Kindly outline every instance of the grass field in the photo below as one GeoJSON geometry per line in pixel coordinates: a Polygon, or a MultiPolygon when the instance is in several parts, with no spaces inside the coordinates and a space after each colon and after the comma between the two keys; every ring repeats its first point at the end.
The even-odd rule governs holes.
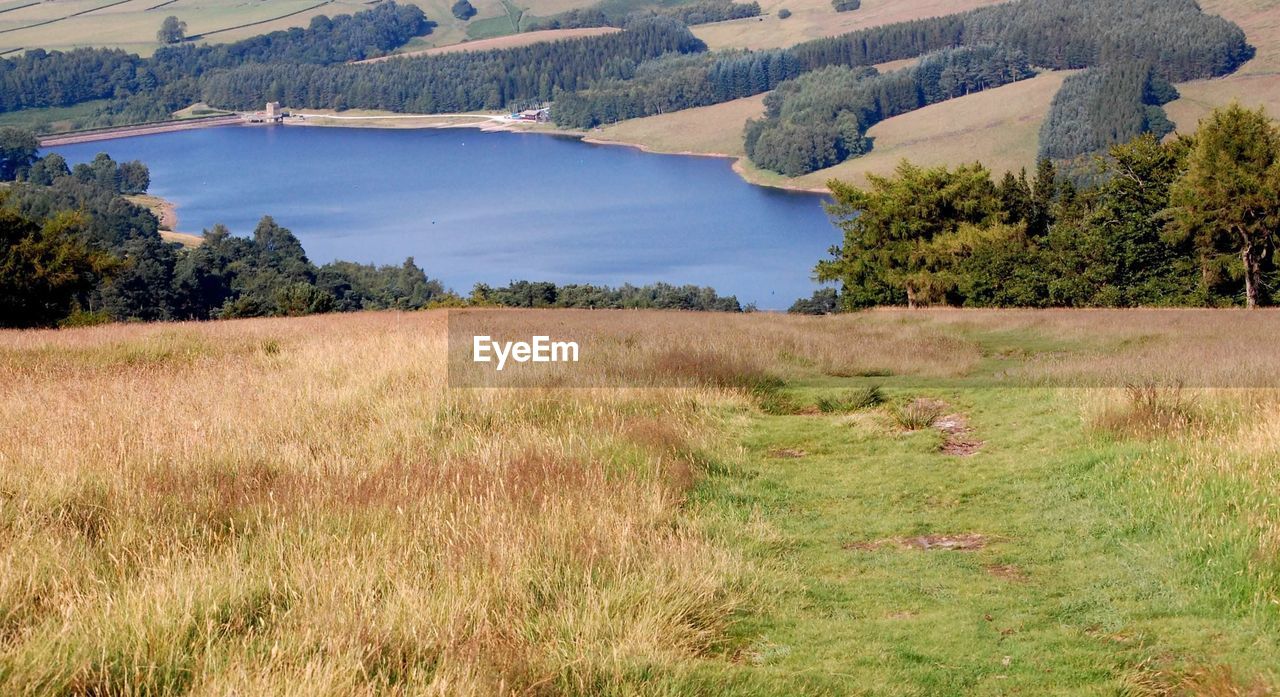
{"type": "Polygon", "coordinates": [[[761,0],[760,5],[766,15],[763,20],[751,18],[694,27],[693,32],[712,48],[774,48],[785,47],[811,39],[837,35],[864,28],[936,16],[942,16],[998,3],[1003,0],[863,0],[860,10],[836,13],[829,0],[761,0]],[[777,11],[787,8],[793,14],[785,20],[777,18],[777,11]]]}
{"type": "MultiPolygon", "coordinates": [[[[548,30],[527,32],[484,39],[470,40],[460,43],[402,52],[398,56],[431,55],[471,51],[481,51],[520,47],[536,43],[602,35],[620,30],[610,27],[597,27],[595,28],[548,30]]],[[[364,60],[359,62],[364,63],[378,62],[388,59],[384,57],[364,60]]]]}
{"type": "Polygon", "coordinates": [[[885,311],[831,318],[558,311],[514,313],[519,321],[584,340],[583,375],[678,376],[686,387],[484,390],[445,387],[445,313],[388,313],[171,325],[120,325],[64,331],[0,332],[0,692],[7,694],[486,694],[1263,695],[1276,685],[1280,630],[1280,392],[1236,386],[1275,376],[1280,314],[1206,311],[885,311]],[[1163,382],[1126,391],[1123,381],[1155,379],[1163,382]]]}
{"type": "Polygon", "coordinates": [[[745,156],[742,135],[746,120],[763,116],[764,94],[711,106],[697,108],[626,121],[606,126],[590,134],[590,139],[608,142],[639,144],[653,151],[667,153],[699,153],[745,156]]]}

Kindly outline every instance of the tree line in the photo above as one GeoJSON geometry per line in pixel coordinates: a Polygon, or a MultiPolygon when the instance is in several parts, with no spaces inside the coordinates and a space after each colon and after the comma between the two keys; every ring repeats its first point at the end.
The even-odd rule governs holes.
{"type": "Polygon", "coordinates": [[[703,52],[706,46],[679,22],[669,18],[657,17],[633,23],[624,32],[480,52],[465,52],[398,58],[374,64],[298,65],[279,63],[254,63],[211,74],[202,81],[201,97],[208,103],[226,108],[247,109],[270,99],[317,108],[363,108],[427,113],[501,109],[515,102],[549,101],[562,91],[572,91],[606,78],[631,74],[639,64],[665,54],[703,52]]]}
{"type": "Polygon", "coordinates": [[[598,81],[588,89],[558,94],[552,107],[552,117],[558,125],[575,128],[590,128],[607,123],[720,103],[769,91],[804,73],[804,66],[788,49],[762,51],[732,51],[661,57],[639,65],[630,73],[598,81]]]}
{"type": "Polygon", "coordinates": [[[762,12],[758,2],[735,3],[730,0],[696,0],[671,7],[637,7],[631,3],[599,3],[590,7],[573,9],[543,18],[537,19],[522,27],[522,31],[600,27],[609,26],[623,28],[636,21],[654,16],[667,16],[690,26],[759,16],[762,12]]]}
{"type": "MultiPolygon", "coordinates": [[[[902,163],[892,177],[871,176],[867,189],[833,181],[831,215],[844,232],[844,243],[815,268],[819,280],[839,283],[838,307],[849,310],[879,305],[999,307],[1256,306],[1272,302],[1277,273],[1273,255],[1280,218],[1280,130],[1263,111],[1248,111],[1237,105],[1212,113],[1195,135],[1164,143],[1149,133],[1110,148],[1106,158],[1098,158],[1096,184],[1080,189],[1060,177],[1049,160],[1042,160],[1034,176],[1008,174],[998,183],[982,165],[924,168],[902,163]]],[[[823,311],[831,307],[830,290],[797,304],[796,311],[823,311]]]]}
{"type": "Polygon", "coordinates": [[[745,134],[745,150],[754,164],[792,177],[832,166],[871,149],[865,131],[880,121],[939,102],[1028,78],[1035,74],[1023,53],[993,46],[973,46],[946,50],[926,56],[917,66],[880,75],[874,68],[827,67],[785,82],[765,98],[766,118],[748,121],[745,134]]]}
{"type": "MultiPolygon", "coordinates": [[[[690,285],[679,286],[663,283],[641,286],[627,284],[617,287],[586,284],[571,284],[559,285],[549,282],[514,281],[506,286],[495,288],[485,284],[477,284],[473,289],[468,302],[474,305],[494,305],[517,308],[637,309],[743,312],[744,308],[735,296],[721,296],[713,288],[690,285]]],[[[748,306],[744,310],[751,311],[754,307],[748,306]]]]}

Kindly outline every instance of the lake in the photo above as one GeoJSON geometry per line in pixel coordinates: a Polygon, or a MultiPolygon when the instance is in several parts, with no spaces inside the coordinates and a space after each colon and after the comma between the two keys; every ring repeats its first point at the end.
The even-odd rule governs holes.
{"type": "Polygon", "coordinates": [[[74,165],[105,151],[118,161],[140,159],[150,167],[153,193],[177,203],[180,230],[193,233],[223,222],[234,234],[249,235],[260,217],[269,214],[299,237],[314,263],[343,259],[365,263],[400,264],[409,255],[432,276],[465,295],[475,283],[503,284],[518,279],[617,285],[659,283],[708,285],[765,309],[782,309],[818,288],[809,278],[814,265],[840,237],[821,207],[822,196],[751,186],[736,175],[727,159],[647,154],[631,148],[588,144],[572,138],[463,129],[389,129],[297,127],[220,127],[54,147],[74,165]]]}

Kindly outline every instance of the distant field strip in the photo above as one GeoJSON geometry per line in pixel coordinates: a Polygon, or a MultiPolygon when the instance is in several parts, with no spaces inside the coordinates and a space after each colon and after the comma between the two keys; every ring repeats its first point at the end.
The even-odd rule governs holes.
{"type": "MultiPolygon", "coordinates": [[[[86,15],[97,11],[134,1],[132,0],[114,0],[116,1],[100,6],[75,12],[62,17],[55,18],[18,27],[0,30],[1,34],[44,26],[60,22],[75,17],[86,15]]],[[[8,8],[4,12],[12,11],[41,4],[37,2],[18,7],[8,8]]]]}
{"type": "Polygon", "coordinates": [[[400,53],[357,61],[357,63],[373,63],[385,61],[390,59],[423,55],[436,55],[460,52],[474,52],[504,49],[525,46],[538,43],[557,41],[614,33],[622,30],[612,27],[593,27],[589,28],[543,30],[477,40],[400,53]]]}
{"type": "Polygon", "coordinates": [[[325,1],[298,10],[267,19],[251,22],[206,32],[193,36],[187,38],[190,40],[197,40],[205,38],[212,35],[251,27],[265,24],[308,12],[333,3],[335,0],[323,0],[325,1]]]}
{"type": "Polygon", "coordinates": [[[38,1],[37,2],[33,2],[8,8],[0,9],[0,14],[22,9],[36,5],[40,4],[38,1]]]}

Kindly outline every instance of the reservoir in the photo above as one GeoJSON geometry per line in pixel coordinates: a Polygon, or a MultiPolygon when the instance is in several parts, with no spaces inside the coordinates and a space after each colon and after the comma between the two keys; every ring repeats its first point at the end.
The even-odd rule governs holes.
{"type": "Polygon", "coordinates": [[[571,138],[466,129],[396,129],[296,127],[215,127],[56,147],[73,165],[105,151],[118,161],[141,160],[151,168],[151,192],[176,203],[180,231],[196,233],[222,222],[236,235],[249,235],[260,217],[270,215],[297,235],[314,263],[338,260],[397,265],[410,255],[431,276],[465,296],[477,281],[499,286],[513,280],[619,285],[661,282],[709,286],[765,309],[782,309],[819,287],[810,280],[813,267],[841,237],[822,209],[823,196],[750,186],[735,174],[728,159],[646,154],[632,148],[587,144],[571,138]]]}

